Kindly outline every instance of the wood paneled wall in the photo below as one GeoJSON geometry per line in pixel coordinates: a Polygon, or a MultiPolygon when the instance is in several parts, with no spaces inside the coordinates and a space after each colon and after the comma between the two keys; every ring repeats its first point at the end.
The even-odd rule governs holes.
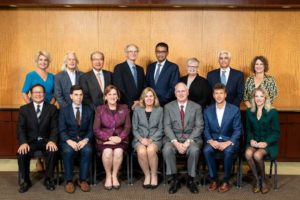
{"type": "Polygon", "coordinates": [[[201,62],[199,73],[206,77],[207,71],[218,68],[217,53],[221,50],[229,50],[232,54],[232,66],[243,71],[246,78],[250,73],[249,65],[254,55],[265,55],[269,60],[270,67],[269,74],[275,77],[279,90],[279,95],[274,104],[280,109],[300,109],[300,10],[281,11],[277,10],[236,10],[182,9],[110,9],[84,8],[80,9],[52,8],[29,8],[31,9],[0,10],[0,106],[18,106],[22,104],[21,89],[27,72],[35,69],[34,60],[35,53],[41,49],[49,51],[52,57],[52,62],[49,68],[50,72],[57,73],[61,68],[65,52],[72,50],[76,52],[79,58],[79,66],[82,71],[88,71],[90,67],[89,55],[92,51],[97,50],[103,51],[105,55],[105,68],[112,71],[115,64],[124,61],[124,48],[126,44],[133,43],[137,44],[140,48],[139,58],[137,63],[145,67],[155,59],[154,47],[157,42],[164,41],[168,43],[170,47],[169,59],[179,64],[182,75],[186,74],[185,62],[188,57],[197,57],[201,62]]]}

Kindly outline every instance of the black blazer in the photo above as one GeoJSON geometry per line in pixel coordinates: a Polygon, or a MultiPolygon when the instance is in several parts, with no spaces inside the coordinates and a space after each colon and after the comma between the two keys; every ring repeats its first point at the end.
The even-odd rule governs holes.
{"type": "Polygon", "coordinates": [[[57,142],[57,119],[58,115],[57,114],[57,110],[55,106],[48,103],[44,102],[40,117],[40,122],[39,124],[33,103],[32,101],[31,103],[24,105],[20,107],[19,118],[17,128],[17,135],[18,141],[20,145],[25,143],[29,144],[35,142],[38,137],[42,137],[46,142],[50,141],[57,142]]]}
{"type": "MultiPolygon", "coordinates": [[[[189,90],[189,94],[188,99],[193,101],[200,105],[201,105],[203,111],[208,105],[209,105],[212,97],[212,90],[210,86],[208,81],[204,78],[198,75],[196,77],[191,84],[189,90]]],[[[185,76],[180,78],[180,81],[186,84],[187,84],[188,75],[185,76]]]]}
{"type": "MultiPolygon", "coordinates": [[[[93,110],[95,110],[97,106],[104,104],[103,93],[100,88],[97,78],[94,73],[93,70],[91,70],[80,77],[80,81],[79,82],[81,87],[82,87],[84,95],[83,102],[83,104],[89,105],[93,110]]],[[[104,70],[102,70],[104,78],[104,88],[112,82],[112,73],[108,71],[104,70]]]]}
{"type": "Polygon", "coordinates": [[[133,101],[138,100],[139,100],[141,94],[146,85],[145,77],[143,68],[140,66],[136,65],[137,75],[137,83],[138,81],[137,87],[136,87],[133,76],[131,72],[130,68],[126,61],[124,62],[119,64],[115,66],[113,76],[113,84],[120,90],[121,94],[121,103],[126,104],[130,107],[129,108],[133,105],[133,101]]]}

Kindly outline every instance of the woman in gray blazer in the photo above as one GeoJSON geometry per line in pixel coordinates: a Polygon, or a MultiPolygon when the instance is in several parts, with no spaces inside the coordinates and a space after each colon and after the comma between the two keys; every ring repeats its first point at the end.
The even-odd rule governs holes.
{"type": "Polygon", "coordinates": [[[138,161],[142,169],[145,176],[143,187],[147,189],[150,188],[154,189],[158,186],[157,171],[158,163],[158,159],[157,152],[160,151],[162,145],[163,129],[163,109],[159,106],[159,101],[155,92],[152,88],[148,87],[143,90],[140,99],[140,107],[135,108],[132,120],[132,124],[134,139],[132,144],[137,153],[138,157],[138,161]]]}

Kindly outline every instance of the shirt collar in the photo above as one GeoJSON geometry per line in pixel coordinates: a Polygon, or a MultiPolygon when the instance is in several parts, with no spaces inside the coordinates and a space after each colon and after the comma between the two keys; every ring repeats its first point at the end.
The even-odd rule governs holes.
{"type": "Polygon", "coordinates": [[[42,110],[44,102],[44,101],[40,103],[39,104],[35,102],[33,102],[35,110],[37,109],[37,105],[40,105],[40,110],[42,110]]]}
{"type": "Polygon", "coordinates": [[[98,71],[93,68],[93,71],[96,76],[97,76],[97,75],[99,72],[101,76],[103,72],[102,73],[102,69],[99,71],[98,71]]]}
{"type": "Polygon", "coordinates": [[[166,59],[162,62],[157,61],[157,66],[160,62],[161,66],[165,66],[164,65],[166,61],[166,59]]]}

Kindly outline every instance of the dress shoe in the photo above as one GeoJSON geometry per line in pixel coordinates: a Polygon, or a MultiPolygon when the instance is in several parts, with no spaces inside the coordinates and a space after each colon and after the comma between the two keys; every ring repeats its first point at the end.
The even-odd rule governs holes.
{"type": "Polygon", "coordinates": [[[215,191],[218,187],[218,183],[216,181],[212,181],[209,185],[208,187],[208,191],[211,192],[215,191]]]}
{"type": "Polygon", "coordinates": [[[79,179],[77,183],[80,188],[83,192],[90,192],[91,189],[89,184],[85,181],[79,181],[79,179]]]}
{"type": "Polygon", "coordinates": [[[144,189],[150,189],[151,187],[151,185],[149,184],[144,184],[142,185],[144,189]]]}
{"type": "Polygon", "coordinates": [[[261,191],[262,194],[265,194],[269,192],[270,191],[270,187],[266,184],[267,185],[262,186],[261,191]]]}
{"type": "Polygon", "coordinates": [[[22,183],[21,184],[19,189],[19,193],[23,193],[27,192],[32,185],[32,183],[30,182],[24,182],[22,183]]]}
{"type": "Polygon", "coordinates": [[[219,188],[219,192],[224,193],[230,190],[230,184],[226,182],[225,182],[221,184],[219,188]]]}
{"type": "Polygon", "coordinates": [[[187,183],[187,187],[188,187],[191,193],[199,193],[198,187],[197,186],[195,182],[191,180],[190,179],[187,183]]]}
{"type": "Polygon", "coordinates": [[[46,189],[51,191],[55,190],[56,186],[55,181],[53,179],[47,178],[46,178],[44,182],[44,184],[46,188],[46,189]]]}
{"type": "Polygon", "coordinates": [[[73,182],[70,181],[66,183],[65,187],[65,191],[68,193],[74,193],[75,191],[75,186],[73,182]]]}
{"type": "Polygon", "coordinates": [[[113,189],[118,190],[121,188],[121,185],[113,185],[113,187],[112,185],[113,189]]]}
{"type": "Polygon", "coordinates": [[[154,185],[150,185],[150,188],[153,190],[157,188],[158,186],[158,184],[154,185]]]}
{"type": "Polygon", "coordinates": [[[179,180],[176,179],[175,181],[174,179],[169,189],[169,194],[173,194],[176,193],[181,186],[179,180]]]}
{"type": "Polygon", "coordinates": [[[109,191],[111,191],[112,190],[112,186],[104,186],[105,189],[109,191]]]}
{"type": "Polygon", "coordinates": [[[253,186],[252,191],[254,192],[252,193],[257,193],[261,192],[261,190],[259,182],[256,182],[253,186]]]}

